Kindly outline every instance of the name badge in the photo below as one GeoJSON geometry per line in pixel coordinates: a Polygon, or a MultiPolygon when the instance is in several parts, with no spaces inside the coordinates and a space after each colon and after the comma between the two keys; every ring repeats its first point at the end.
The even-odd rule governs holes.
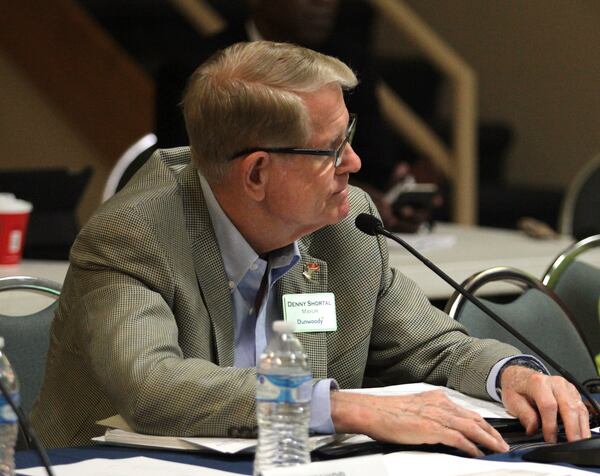
{"type": "Polygon", "coordinates": [[[325,332],[337,330],[337,324],[335,306],[335,298],[333,293],[314,293],[312,294],[287,294],[283,296],[283,306],[284,318],[286,322],[293,322],[295,325],[295,332],[325,332]]]}

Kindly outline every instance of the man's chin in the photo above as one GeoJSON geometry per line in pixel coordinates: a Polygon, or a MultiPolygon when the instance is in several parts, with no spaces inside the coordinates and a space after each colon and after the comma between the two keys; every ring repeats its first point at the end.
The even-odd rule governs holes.
{"type": "Polygon", "coordinates": [[[318,226],[315,230],[323,228],[327,226],[334,225],[339,223],[349,215],[350,209],[349,207],[338,207],[335,212],[328,215],[328,219],[323,221],[320,226],[318,226]]]}
{"type": "Polygon", "coordinates": [[[323,228],[323,227],[336,224],[340,222],[348,216],[350,212],[350,204],[347,192],[340,194],[343,196],[342,200],[333,207],[328,210],[323,210],[323,214],[320,216],[323,218],[327,217],[321,224],[317,229],[323,228]]]}
{"type": "Polygon", "coordinates": [[[331,224],[334,224],[338,223],[344,219],[349,215],[350,211],[350,205],[348,197],[346,196],[343,202],[337,208],[337,212],[336,216],[334,220],[331,224]]]}

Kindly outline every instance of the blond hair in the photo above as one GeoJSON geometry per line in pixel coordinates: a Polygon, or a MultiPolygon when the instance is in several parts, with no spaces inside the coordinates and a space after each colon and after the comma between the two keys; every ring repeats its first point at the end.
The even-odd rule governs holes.
{"type": "Polygon", "coordinates": [[[340,60],[293,44],[264,41],[237,43],[215,54],[195,71],[188,83],[183,101],[183,110],[194,162],[209,182],[218,182],[226,172],[232,156],[238,151],[254,147],[275,147],[298,146],[307,142],[311,134],[309,116],[300,94],[313,92],[333,83],[344,89],[351,89],[358,83],[355,74],[340,60]]]}

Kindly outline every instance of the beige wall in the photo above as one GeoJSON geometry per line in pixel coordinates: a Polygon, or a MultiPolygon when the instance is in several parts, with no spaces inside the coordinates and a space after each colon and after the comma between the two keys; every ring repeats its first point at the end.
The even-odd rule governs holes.
{"type": "Polygon", "coordinates": [[[78,169],[91,164],[94,168],[94,174],[77,211],[80,221],[84,221],[98,204],[105,178],[108,172],[105,164],[90,145],[71,127],[55,106],[42,96],[24,74],[0,51],[0,146],[2,151],[0,155],[0,169],[64,167],[78,169]]]}
{"type": "MultiPolygon", "coordinates": [[[[540,185],[565,186],[583,164],[600,150],[600,3],[596,0],[404,0],[477,71],[479,83],[479,108],[481,117],[506,121],[514,126],[516,139],[508,160],[508,177],[511,182],[540,185]]],[[[379,50],[388,55],[406,52],[412,50],[403,36],[399,40],[385,23],[380,25],[378,39],[379,50]]]]}

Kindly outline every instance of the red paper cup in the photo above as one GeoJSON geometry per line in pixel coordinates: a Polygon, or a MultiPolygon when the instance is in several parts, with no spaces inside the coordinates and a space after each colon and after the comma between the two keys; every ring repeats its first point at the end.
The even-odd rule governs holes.
{"type": "Polygon", "coordinates": [[[16,199],[13,194],[0,194],[0,264],[16,264],[20,262],[24,245],[29,217],[32,207],[30,203],[23,200],[16,199]]]}

